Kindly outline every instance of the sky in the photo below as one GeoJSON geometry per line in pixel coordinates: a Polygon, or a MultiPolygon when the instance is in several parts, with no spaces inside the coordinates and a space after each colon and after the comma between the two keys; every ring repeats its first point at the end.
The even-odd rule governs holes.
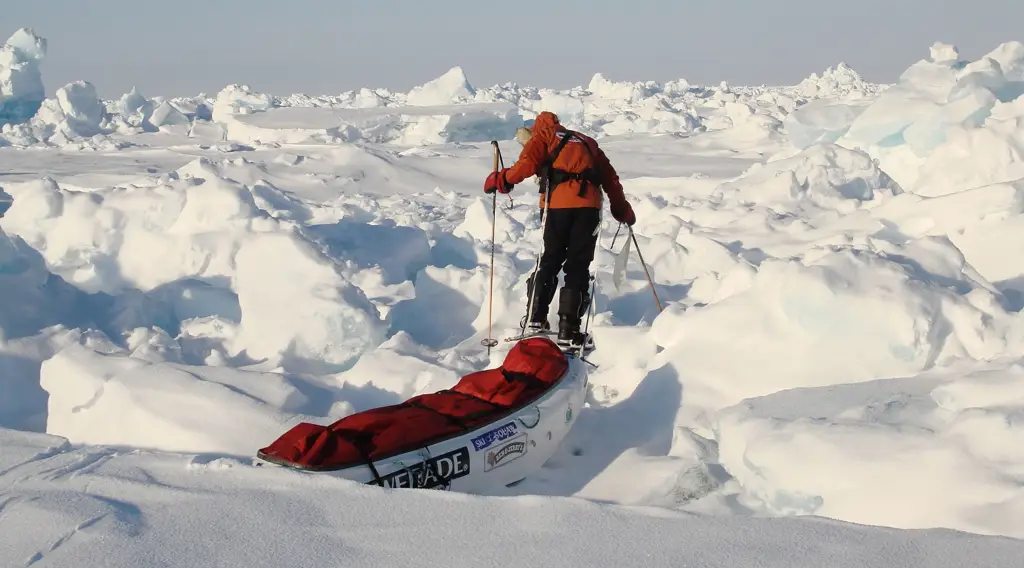
{"type": "Polygon", "coordinates": [[[277,94],[335,94],[362,87],[382,87],[403,92],[461,65],[474,87],[509,82],[562,89],[585,84],[599,71],[611,80],[664,81],[682,78],[694,84],[790,85],[843,60],[872,82],[893,82],[907,66],[929,55],[929,47],[936,41],[955,44],[964,58],[980,57],[1004,41],[1024,41],[1024,0],[860,0],[843,3],[833,0],[521,0],[510,2],[471,0],[113,0],[0,0],[0,41],[26,26],[48,40],[49,51],[42,72],[48,92],[76,79],[92,82],[102,98],[114,98],[136,86],[144,96],[182,96],[214,93],[231,83],[248,84],[255,90],[277,94]]]}

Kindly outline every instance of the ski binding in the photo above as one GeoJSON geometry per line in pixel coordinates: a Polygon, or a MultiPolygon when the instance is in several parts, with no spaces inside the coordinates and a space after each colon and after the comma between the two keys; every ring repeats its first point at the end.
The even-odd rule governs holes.
{"type": "MultiPolygon", "coordinates": [[[[580,343],[573,342],[568,344],[558,341],[555,342],[563,352],[570,353],[574,353],[580,356],[594,350],[596,347],[593,340],[593,336],[588,333],[581,333],[584,342],[580,343]]],[[[539,329],[528,329],[518,335],[503,338],[505,342],[513,342],[537,336],[546,336],[550,337],[557,336],[557,330],[539,329]]]]}

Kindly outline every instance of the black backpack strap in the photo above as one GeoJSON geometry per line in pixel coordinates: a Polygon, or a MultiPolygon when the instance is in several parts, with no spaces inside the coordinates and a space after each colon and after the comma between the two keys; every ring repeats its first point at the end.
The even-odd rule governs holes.
{"type": "Polygon", "coordinates": [[[540,193],[550,190],[548,196],[550,201],[550,195],[554,188],[563,183],[570,180],[580,181],[579,197],[584,197],[589,183],[600,185],[600,177],[596,170],[592,167],[577,173],[572,173],[552,167],[554,162],[562,150],[571,138],[578,138],[593,161],[593,154],[588,144],[575,131],[566,130],[560,142],[543,166],[543,174],[540,193]]]}
{"type": "Polygon", "coordinates": [[[565,134],[551,155],[549,160],[552,165],[562,150],[570,140],[572,138],[576,137],[576,133],[568,129],[565,134]]]}
{"type": "Polygon", "coordinates": [[[550,201],[552,191],[557,184],[552,183],[554,170],[553,165],[559,155],[571,138],[576,136],[575,131],[567,130],[557,146],[541,166],[541,181],[539,193],[548,193],[547,198],[550,201]]]}
{"type": "MultiPolygon", "coordinates": [[[[573,179],[577,179],[581,182],[578,194],[581,198],[585,196],[588,181],[592,182],[596,185],[600,185],[599,176],[593,165],[591,168],[588,168],[579,174],[573,179]]],[[[581,142],[591,158],[592,163],[594,163],[594,156],[589,146],[585,141],[581,139],[581,142]]]]}

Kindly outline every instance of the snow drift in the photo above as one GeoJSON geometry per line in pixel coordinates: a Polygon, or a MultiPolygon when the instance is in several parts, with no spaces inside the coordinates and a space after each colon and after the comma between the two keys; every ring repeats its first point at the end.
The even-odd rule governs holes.
{"type": "Polygon", "coordinates": [[[838,102],[827,99],[817,99],[807,103],[786,116],[784,122],[790,142],[799,148],[805,148],[814,144],[826,142],[835,142],[845,134],[857,118],[865,109],[867,103],[838,102]]]}
{"type": "Polygon", "coordinates": [[[522,117],[514,106],[500,103],[483,103],[449,106],[416,106],[393,108],[349,109],[328,109],[285,107],[245,113],[219,115],[218,120],[224,126],[228,139],[258,144],[287,144],[353,142],[390,143],[412,146],[458,142],[480,142],[495,139],[509,140],[514,134],[516,128],[522,125],[522,117]]]}
{"type": "Polygon", "coordinates": [[[815,250],[800,260],[764,260],[743,289],[735,288],[709,305],[685,310],[667,310],[654,324],[652,332],[666,350],[657,360],[677,361],[677,367],[703,388],[690,394],[691,404],[719,409],[748,398],[796,387],[822,386],[871,380],[881,376],[904,376],[963,357],[985,360],[1004,354],[1009,347],[1004,339],[1015,320],[999,306],[998,298],[987,284],[979,281],[948,241],[926,239],[875,253],[848,247],[815,250]]]}
{"type": "Polygon", "coordinates": [[[846,524],[824,519],[747,519],[695,516],[679,512],[602,505],[579,500],[529,497],[490,499],[438,491],[387,491],[320,476],[249,467],[235,459],[212,454],[189,457],[153,453],[71,448],[62,438],[0,431],[0,470],[16,472],[20,481],[6,491],[3,556],[24,563],[44,562],[55,567],[94,565],[149,567],[245,563],[249,565],[343,565],[355,568],[440,563],[459,568],[504,562],[575,567],[610,565],[623,567],[672,566],[688,558],[713,566],[761,566],[768,568],[895,566],[910,568],[940,568],[970,565],[1012,566],[1021,555],[1021,542],[938,530],[910,532],[846,524]],[[503,538],[493,538],[498,523],[503,526],[503,538]],[[457,532],[462,539],[447,538],[457,532]]]}
{"type": "Polygon", "coordinates": [[[246,372],[232,369],[183,365],[174,352],[175,343],[167,335],[162,335],[162,353],[152,349],[156,341],[138,341],[144,337],[157,338],[161,334],[145,333],[130,340],[131,351],[104,353],[73,344],[43,363],[40,384],[49,394],[47,432],[66,437],[71,443],[125,445],[175,451],[245,454],[254,452],[255,439],[267,439],[277,435],[283,422],[310,402],[300,390],[279,374],[246,372]]]}
{"type": "Polygon", "coordinates": [[[826,143],[810,146],[793,157],[755,165],[736,181],[721,184],[712,195],[720,198],[766,206],[780,212],[788,212],[809,206],[850,212],[864,202],[902,193],[902,189],[863,152],[847,149],[826,143]]]}
{"type": "Polygon", "coordinates": [[[1018,162],[1020,141],[1013,129],[999,124],[1018,119],[1024,88],[1024,44],[1009,41],[974,62],[962,60],[954,46],[938,43],[932,46],[930,59],[918,61],[901,75],[899,82],[886,90],[854,119],[837,143],[850,147],[859,146],[880,158],[882,166],[903,185],[924,195],[939,195],[985,183],[1008,181],[1024,177],[1024,173],[1012,168],[1018,162]],[[964,179],[963,173],[985,176],[985,180],[964,179]],[[969,163],[979,158],[990,161],[975,166],[969,163]]]}
{"type": "Polygon", "coordinates": [[[340,370],[382,339],[384,327],[374,306],[340,272],[333,261],[288,226],[258,207],[248,187],[223,177],[213,163],[204,159],[191,163],[151,186],[100,190],[88,193],[64,190],[53,179],[13,188],[14,203],[1,222],[4,229],[21,237],[41,254],[50,271],[84,291],[119,296],[131,291],[142,291],[136,311],[142,325],[157,311],[159,320],[175,335],[184,322],[176,316],[236,318],[237,333],[225,347],[227,355],[274,361],[292,370],[309,365],[334,365],[340,370]],[[183,299],[165,306],[148,299],[199,294],[205,297],[188,308],[181,306],[183,299]]]}
{"type": "Polygon", "coordinates": [[[45,91],[39,66],[47,53],[47,41],[36,35],[31,28],[21,28],[14,33],[0,49],[0,127],[11,124],[18,124],[28,121],[37,111],[45,98],[45,91]]]}
{"type": "Polygon", "coordinates": [[[935,372],[904,379],[885,379],[854,385],[792,390],[752,399],[720,413],[716,428],[722,462],[744,485],[757,505],[774,514],[815,514],[867,524],[911,528],[942,526],[976,533],[1024,536],[1017,520],[1024,514],[1024,503],[1017,480],[1024,469],[1024,457],[1015,441],[1020,435],[1022,371],[1018,362],[1006,367],[1001,364],[973,370],[935,372]],[[805,408],[817,409],[812,416],[805,416],[805,408]]]}
{"type": "Polygon", "coordinates": [[[441,76],[422,85],[415,87],[407,94],[405,104],[413,106],[442,106],[473,99],[477,92],[469,82],[467,77],[461,67],[454,67],[441,76]]]}

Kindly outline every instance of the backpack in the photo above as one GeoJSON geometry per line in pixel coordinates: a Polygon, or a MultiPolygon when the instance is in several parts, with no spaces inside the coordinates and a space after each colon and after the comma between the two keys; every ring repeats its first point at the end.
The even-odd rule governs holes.
{"type": "Polygon", "coordinates": [[[551,195],[558,185],[571,180],[581,181],[578,197],[584,197],[590,183],[600,187],[601,180],[594,162],[594,157],[587,141],[576,132],[571,130],[567,130],[563,132],[556,132],[556,136],[560,136],[561,140],[554,150],[542,164],[538,172],[538,176],[541,194],[547,193],[547,198],[550,202],[551,195]],[[554,167],[555,162],[564,148],[573,137],[582,144],[590,158],[590,163],[582,172],[572,172],[554,167]]]}

